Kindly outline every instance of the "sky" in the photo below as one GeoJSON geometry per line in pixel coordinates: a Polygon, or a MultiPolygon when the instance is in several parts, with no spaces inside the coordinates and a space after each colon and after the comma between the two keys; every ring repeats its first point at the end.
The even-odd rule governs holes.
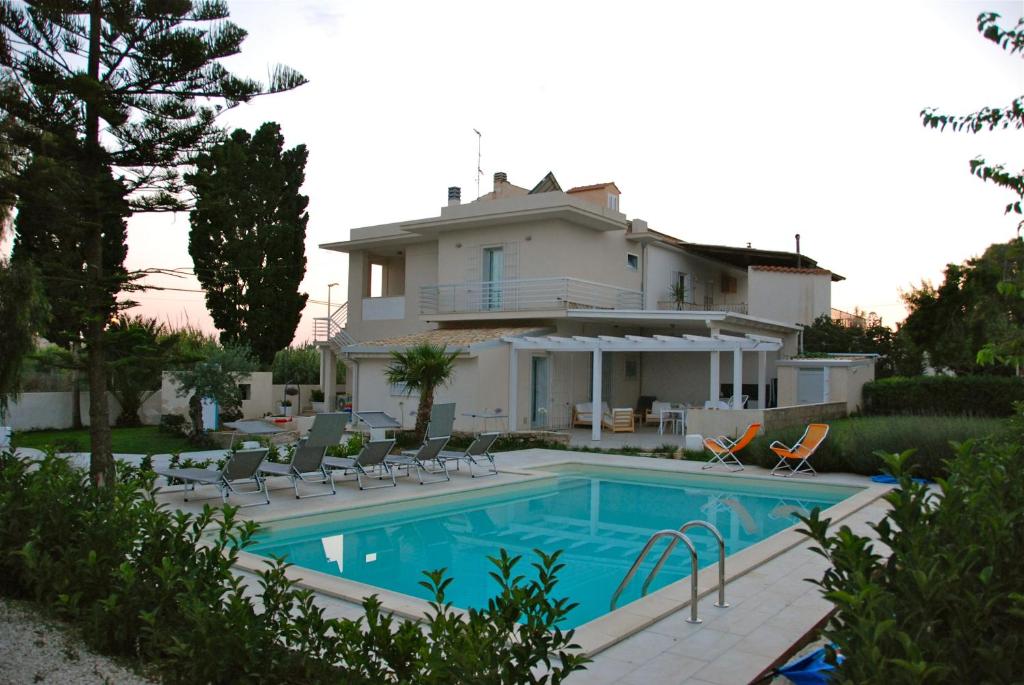
{"type": "MultiPolygon", "coordinates": [[[[613,180],[622,191],[621,210],[659,230],[689,241],[792,251],[799,232],[802,251],[847,279],[833,285],[833,307],[878,312],[890,326],[905,316],[900,294],[925,280],[940,281],[945,263],[960,262],[1016,235],[1016,219],[1002,213],[1010,193],[971,177],[967,162],[979,154],[1019,170],[1024,164],[1020,132],[953,134],[923,128],[919,114],[928,105],[956,114],[1006,104],[1024,91],[1024,62],[978,36],[975,19],[981,11],[1000,11],[1007,26],[1024,13],[1024,2],[629,2],[405,2],[318,0],[228,0],[234,21],[250,32],[242,53],[226,62],[234,72],[263,79],[274,64],[287,63],[311,82],[292,92],[257,99],[224,115],[222,124],[253,130],[265,121],[279,121],[288,145],[306,144],[309,154],[304,191],[310,198],[306,248],[308,267],[302,290],[311,296],[294,341],[310,340],[312,317],[325,315],[329,282],[334,303],[346,300],[347,256],[318,248],[318,244],[347,239],[350,228],[434,216],[446,202],[448,185],[462,186],[464,201],[476,197],[477,129],[482,132],[482,193],[490,190],[493,172],[504,171],[512,183],[530,188],[550,169],[565,187],[613,180]]],[[[189,267],[187,214],[132,217],[129,226],[129,268],[189,267]]],[[[133,294],[140,313],[213,330],[200,292],[152,291],[133,294]]],[[[198,291],[196,280],[155,277],[149,283],[198,291]]]]}

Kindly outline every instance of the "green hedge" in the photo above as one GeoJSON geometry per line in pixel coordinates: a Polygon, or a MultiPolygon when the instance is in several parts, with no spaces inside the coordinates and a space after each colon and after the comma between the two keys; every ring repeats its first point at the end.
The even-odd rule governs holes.
{"type": "Polygon", "coordinates": [[[1003,445],[962,446],[950,466],[949,478],[935,490],[913,482],[904,468],[909,454],[887,456],[887,468],[900,478],[899,487],[885,496],[890,508],[883,519],[871,525],[874,536],[858,535],[845,526],[835,528],[815,510],[805,521],[807,533],[831,565],[817,584],[837,609],[823,635],[846,656],[829,681],[838,684],[1019,683],[1024,673],[1024,575],[1024,483],[1019,477],[1023,455],[1020,437],[1003,445]]]}
{"type": "MultiPolygon", "coordinates": [[[[349,683],[356,685],[384,683],[535,683],[535,670],[543,670],[555,684],[588,661],[574,650],[573,631],[562,632],[557,626],[575,605],[554,597],[560,554],[537,553],[532,574],[521,573],[521,559],[502,552],[493,560],[496,594],[486,607],[459,616],[444,599],[450,582],[442,570],[427,572],[422,583],[436,598],[423,625],[390,616],[374,595],[363,601],[364,616],[358,620],[328,618],[316,603],[312,592],[295,586],[282,559],[271,560],[250,587],[232,570],[239,551],[249,546],[259,525],[239,520],[233,507],[214,510],[207,506],[200,515],[172,512],[152,499],[153,474],[136,468],[119,469],[123,482],[99,490],[89,484],[88,474],[51,455],[38,462],[23,461],[8,453],[0,453],[0,593],[32,599],[79,626],[87,641],[98,650],[154,666],[165,683],[349,683]]],[[[480,583],[479,577],[454,581],[480,583]]]]}
{"type": "Polygon", "coordinates": [[[1024,380],[1013,377],[987,376],[922,376],[918,377],[893,377],[865,384],[863,392],[865,413],[875,415],[911,414],[920,415],[962,415],[1004,417],[1012,415],[1014,402],[1024,401],[1024,380]]]}
{"type": "MultiPolygon", "coordinates": [[[[908,465],[921,477],[933,478],[945,475],[945,461],[955,456],[955,450],[951,443],[985,438],[1007,430],[1007,421],[1003,419],[968,417],[887,416],[883,417],[858,417],[830,422],[830,433],[810,461],[818,472],[845,472],[874,476],[882,471],[883,463],[875,451],[900,452],[912,448],[916,450],[908,465]]],[[[773,467],[778,460],[767,446],[777,439],[788,446],[794,444],[804,431],[804,427],[794,427],[756,438],[739,456],[744,463],[768,467],[773,467]]]]}

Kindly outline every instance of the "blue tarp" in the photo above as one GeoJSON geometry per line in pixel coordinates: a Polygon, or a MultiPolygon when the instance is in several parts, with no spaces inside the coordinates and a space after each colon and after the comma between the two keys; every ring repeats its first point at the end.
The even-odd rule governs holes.
{"type": "MultiPolygon", "coordinates": [[[[830,673],[834,667],[825,661],[826,651],[824,647],[812,653],[776,670],[775,674],[787,678],[796,685],[827,685],[831,679],[830,673]]],[[[840,663],[843,659],[841,654],[837,656],[840,663]]]]}
{"type": "MultiPolygon", "coordinates": [[[[899,481],[893,476],[889,474],[880,474],[870,477],[873,482],[884,484],[898,484],[899,481]]],[[[930,482],[926,479],[920,478],[913,478],[913,482],[921,484],[926,484],[930,482]]]]}

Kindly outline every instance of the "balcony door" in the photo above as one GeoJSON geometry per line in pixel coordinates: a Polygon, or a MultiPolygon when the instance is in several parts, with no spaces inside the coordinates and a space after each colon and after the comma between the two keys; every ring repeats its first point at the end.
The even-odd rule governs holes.
{"type": "Polygon", "coordinates": [[[489,247],[483,249],[483,269],[482,280],[484,281],[482,291],[482,310],[500,310],[502,306],[502,283],[504,279],[505,263],[503,247],[489,247]]]}
{"type": "Polygon", "coordinates": [[[549,417],[550,407],[550,361],[548,357],[534,356],[532,360],[531,377],[532,386],[531,409],[531,428],[546,428],[551,425],[549,417]]]}

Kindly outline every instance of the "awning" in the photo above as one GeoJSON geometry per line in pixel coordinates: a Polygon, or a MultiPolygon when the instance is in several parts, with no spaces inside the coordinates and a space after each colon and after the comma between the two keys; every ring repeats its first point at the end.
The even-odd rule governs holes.
{"type": "Polygon", "coordinates": [[[749,334],[741,337],[719,334],[711,336],[684,335],[680,336],[657,335],[651,336],[579,336],[565,337],[552,335],[540,336],[504,336],[503,341],[512,344],[513,349],[577,352],[613,351],[630,352],[655,352],[678,351],[682,352],[765,351],[778,351],[784,344],[779,338],[749,334]]]}

